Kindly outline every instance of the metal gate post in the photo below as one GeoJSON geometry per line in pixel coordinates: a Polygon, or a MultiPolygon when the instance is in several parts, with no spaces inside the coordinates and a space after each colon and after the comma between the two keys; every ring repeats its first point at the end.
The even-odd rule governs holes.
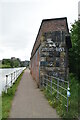
{"type": "Polygon", "coordinates": [[[69,82],[68,80],[68,84],[67,93],[67,113],[68,111],[69,101],[70,93],[69,82]]]}
{"type": "Polygon", "coordinates": [[[57,79],[57,100],[59,97],[59,79],[57,79]]]}
{"type": "Polygon", "coordinates": [[[68,95],[67,97],[67,113],[68,111],[68,95]]]}
{"type": "Polygon", "coordinates": [[[51,96],[52,94],[52,77],[51,79],[51,96]]]}

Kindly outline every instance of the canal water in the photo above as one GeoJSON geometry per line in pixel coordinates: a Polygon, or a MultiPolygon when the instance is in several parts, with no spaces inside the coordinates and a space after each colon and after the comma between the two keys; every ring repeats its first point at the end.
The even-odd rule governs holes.
{"type": "Polygon", "coordinates": [[[6,75],[7,75],[16,71],[16,70],[23,69],[24,69],[24,67],[21,67],[17,68],[10,68],[4,69],[0,69],[0,96],[3,90],[4,91],[5,88],[4,87],[6,84],[6,75]]]}

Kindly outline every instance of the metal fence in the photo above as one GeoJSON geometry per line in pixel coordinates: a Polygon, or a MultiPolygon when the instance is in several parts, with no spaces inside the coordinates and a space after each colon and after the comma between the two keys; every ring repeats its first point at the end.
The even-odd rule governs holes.
{"type": "Polygon", "coordinates": [[[26,67],[22,68],[11,73],[6,75],[6,85],[4,87],[6,88],[4,88],[6,93],[7,93],[7,89],[11,87],[15,82],[20,75],[23,71],[25,68],[26,67]]]}
{"type": "Polygon", "coordinates": [[[67,111],[68,111],[69,101],[70,94],[69,81],[66,81],[62,79],[56,77],[50,76],[46,74],[46,75],[43,76],[42,81],[42,86],[46,88],[51,94],[52,95],[54,91],[57,93],[56,97],[60,102],[60,97],[64,97],[62,98],[66,99],[66,102],[65,106],[67,107],[67,111]]]}

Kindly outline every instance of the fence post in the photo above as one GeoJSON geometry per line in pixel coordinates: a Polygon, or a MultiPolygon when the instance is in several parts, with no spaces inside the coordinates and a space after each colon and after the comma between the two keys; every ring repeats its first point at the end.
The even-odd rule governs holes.
{"type": "Polygon", "coordinates": [[[8,75],[6,75],[6,91],[5,91],[7,94],[7,87],[8,75]]]}
{"type": "Polygon", "coordinates": [[[47,88],[47,75],[45,81],[46,79],[46,90],[47,88]]]}
{"type": "Polygon", "coordinates": [[[51,96],[52,94],[52,77],[51,79],[51,96]]]}
{"type": "Polygon", "coordinates": [[[15,71],[14,73],[14,83],[15,81],[15,71]]]}
{"type": "Polygon", "coordinates": [[[17,79],[17,69],[16,71],[16,81],[17,79]]]}
{"type": "Polygon", "coordinates": [[[69,82],[68,80],[68,84],[67,93],[67,111],[68,113],[68,108],[69,102],[68,104],[69,100],[70,94],[69,82]]]}
{"type": "Polygon", "coordinates": [[[67,97],[67,113],[68,111],[68,95],[67,97]]]}
{"type": "Polygon", "coordinates": [[[11,73],[11,87],[12,85],[12,77],[13,73],[11,73]]]}
{"type": "Polygon", "coordinates": [[[57,79],[57,100],[59,97],[59,79],[57,79]]]}

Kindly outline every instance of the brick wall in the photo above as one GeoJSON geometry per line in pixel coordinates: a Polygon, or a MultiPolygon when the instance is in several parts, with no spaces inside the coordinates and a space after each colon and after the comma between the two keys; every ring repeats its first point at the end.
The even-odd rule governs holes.
{"type": "Polygon", "coordinates": [[[38,34],[36,38],[36,40],[32,50],[31,57],[33,56],[36,50],[39,46],[41,42],[40,40],[41,40],[42,33],[43,35],[45,32],[54,31],[60,31],[58,30],[62,31],[60,30],[65,31],[68,33],[69,32],[67,23],[67,19],[65,18],[59,18],[57,19],[48,19],[50,20],[47,19],[42,21],[38,34]]]}
{"type": "MultiPolygon", "coordinates": [[[[59,38],[58,36],[59,33],[60,33],[61,37],[62,36],[64,37],[63,32],[66,36],[69,32],[67,23],[67,19],[65,18],[59,18],[55,19],[49,19],[49,20],[47,19],[42,21],[38,34],[36,38],[36,40],[33,47],[31,54],[31,71],[32,77],[36,80],[38,85],[39,85],[40,81],[41,75],[46,73],[50,71],[50,68],[52,72],[55,67],[57,68],[54,70],[57,70],[57,72],[55,71],[56,73],[59,72],[57,69],[59,69],[60,66],[60,70],[62,72],[61,75],[63,72],[63,76],[64,78],[66,73],[64,75],[64,72],[68,72],[67,71],[68,63],[67,58],[68,60],[68,53],[67,51],[69,50],[67,50],[66,41],[64,47],[65,47],[65,51],[66,51],[64,54],[66,54],[66,57],[64,58],[63,53],[61,53],[60,54],[60,59],[58,60],[63,61],[63,62],[61,62],[59,67],[57,67],[54,65],[51,67],[48,65],[48,62],[53,62],[54,57],[53,56],[55,56],[55,52],[51,51],[51,53],[48,51],[47,53],[46,50],[44,54],[49,54],[47,55],[52,54],[52,59],[50,56],[46,56],[44,55],[44,57],[41,57],[43,53],[42,51],[42,47],[44,49],[47,43],[47,38],[50,38],[50,34],[52,39],[53,36],[54,40],[56,40],[56,38],[59,38]],[[65,61],[67,61],[67,65],[66,65],[65,69],[62,69],[61,65],[62,66],[64,62],[64,60],[65,58],[65,61]],[[58,33],[58,34],[56,34],[55,39],[53,34],[56,33],[58,33]],[[46,66],[42,65],[41,64],[47,64],[46,66]],[[44,61],[44,63],[41,63],[42,62],[44,61]],[[39,64],[39,62],[40,63],[40,67],[39,64]]],[[[65,40],[65,38],[64,38],[64,42],[65,40]]],[[[62,39],[62,37],[61,38],[59,39],[62,39]]],[[[56,64],[58,63],[53,63],[56,64]]],[[[60,44],[60,41],[59,42],[60,44]]]]}
{"type": "Polygon", "coordinates": [[[38,48],[31,60],[31,73],[34,80],[36,80],[38,87],[39,85],[39,65],[40,55],[39,50],[40,52],[40,48],[38,48]]]}

